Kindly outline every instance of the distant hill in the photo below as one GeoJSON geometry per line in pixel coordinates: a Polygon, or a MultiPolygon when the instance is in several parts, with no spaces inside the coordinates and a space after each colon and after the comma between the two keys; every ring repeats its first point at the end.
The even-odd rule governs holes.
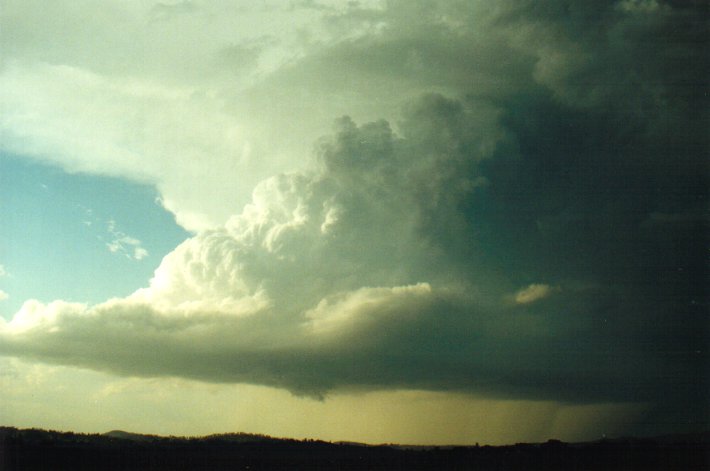
{"type": "Polygon", "coordinates": [[[710,433],[660,437],[656,439],[627,438],[581,443],[566,443],[556,440],[540,443],[493,446],[412,447],[382,445],[376,446],[345,442],[333,443],[316,440],[277,439],[268,436],[237,433],[194,438],[153,436],[116,430],[103,434],[86,434],[6,427],[0,427],[0,469],[4,471],[55,471],[114,470],[136,471],[171,470],[208,470],[213,471],[242,469],[281,470],[506,470],[546,471],[565,470],[590,471],[594,470],[639,471],[681,470],[690,471],[710,470],[710,433]]]}
{"type": "Polygon", "coordinates": [[[133,441],[146,442],[153,441],[160,438],[156,436],[132,433],[120,430],[113,430],[102,435],[113,438],[133,441]]]}

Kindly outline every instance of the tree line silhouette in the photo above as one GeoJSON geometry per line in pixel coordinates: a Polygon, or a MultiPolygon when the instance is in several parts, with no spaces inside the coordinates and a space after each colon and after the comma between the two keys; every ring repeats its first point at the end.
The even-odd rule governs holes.
{"type": "Polygon", "coordinates": [[[395,445],[373,446],[349,443],[332,443],[319,440],[278,439],[263,435],[236,433],[193,438],[144,435],[115,431],[102,435],[0,427],[0,469],[9,471],[62,470],[80,471],[87,470],[211,470],[470,470],[706,470],[710,469],[710,434],[697,434],[656,439],[621,439],[572,444],[554,440],[539,444],[518,444],[506,446],[407,447],[395,445]]]}

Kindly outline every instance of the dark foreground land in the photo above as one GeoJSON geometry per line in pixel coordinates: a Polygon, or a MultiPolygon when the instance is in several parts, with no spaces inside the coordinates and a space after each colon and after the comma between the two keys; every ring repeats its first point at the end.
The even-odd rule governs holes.
{"type": "Polygon", "coordinates": [[[21,430],[9,427],[0,427],[0,471],[47,470],[210,470],[462,470],[710,470],[710,434],[704,434],[645,439],[620,439],[574,444],[552,441],[541,444],[520,444],[496,447],[427,447],[369,446],[354,444],[339,444],[308,440],[299,441],[244,434],[232,434],[195,438],[162,437],[131,434],[117,431],[102,435],[91,435],[39,430],[21,430]]]}

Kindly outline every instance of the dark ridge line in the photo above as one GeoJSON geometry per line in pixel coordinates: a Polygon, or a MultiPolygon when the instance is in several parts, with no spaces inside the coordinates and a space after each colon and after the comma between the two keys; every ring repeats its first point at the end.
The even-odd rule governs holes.
{"type": "Polygon", "coordinates": [[[377,443],[370,443],[342,440],[332,441],[320,439],[306,438],[301,439],[284,437],[276,437],[264,434],[244,432],[230,432],[201,435],[162,435],[138,433],[115,429],[104,433],[89,433],[37,428],[22,428],[0,425],[0,439],[8,432],[31,433],[45,433],[67,437],[87,437],[99,439],[105,438],[139,442],[181,441],[187,442],[214,441],[227,441],[237,443],[272,442],[324,443],[329,445],[367,447],[388,447],[410,449],[441,449],[464,448],[501,448],[515,446],[551,446],[562,445],[576,447],[604,443],[619,443],[652,442],[660,444],[690,443],[705,444],[710,444],[710,431],[670,434],[646,437],[638,436],[603,437],[596,440],[577,442],[566,442],[556,439],[549,439],[544,442],[519,442],[499,445],[483,444],[442,444],[438,445],[395,443],[391,442],[377,443]]]}
{"type": "Polygon", "coordinates": [[[710,432],[647,438],[618,438],[579,443],[566,443],[555,439],[542,443],[522,443],[498,446],[443,446],[369,445],[359,443],[288,439],[243,433],[218,434],[201,437],[168,437],[138,434],[117,430],[101,434],[86,434],[0,426],[0,471],[82,471],[86,470],[157,471],[169,470],[222,471],[242,469],[281,470],[432,470],[589,471],[603,470],[616,471],[710,471],[710,432]]]}

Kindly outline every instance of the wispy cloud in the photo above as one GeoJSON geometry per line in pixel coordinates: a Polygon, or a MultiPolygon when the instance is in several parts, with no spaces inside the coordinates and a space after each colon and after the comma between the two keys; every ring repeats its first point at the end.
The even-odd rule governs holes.
{"type": "Polygon", "coordinates": [[[113,238],[106,245],[110,252],[122,254],[131,259],[137,260],[141,260],[148,256],[149,252],[140,244],[142,244],[140,240],[130,236],[123,232],[117,229],[117,225],[115,220],[111,219],[107,223],[107,232],[113,238]]]}
{"type": "Polygon", "coordinates": [[[520,290],[515,294],[514,299],[517,304],[529,304],[547,297],[559,289],[546,284],[532,284],[520,290]]]}
{"type": "Polygon", "coordinates": [[[106,248],[112,253],[121,254],[130,259],[139,261],[144,259],[149,256],[149,252],[142,244],[140,240],[126,233],[119,229],[117,221],[111,218],[104,222],[93,210],[82,205],[78,205],[83,215],[81,222],[87,229],[92,231],[99,230],[105,224],[105,233],[101,233],[97,234],[97,238],[105,243],[106,248]]]}
{"type": "MultiPolygon", "coordinates": [[[[9,275],[2,264],[0,264],[0,279],[9,275]]],[[[8,293],[7,293],[1,289],[0,290],[0,301],[2,301],[8,299],[9,297],[8,293]]]]}

